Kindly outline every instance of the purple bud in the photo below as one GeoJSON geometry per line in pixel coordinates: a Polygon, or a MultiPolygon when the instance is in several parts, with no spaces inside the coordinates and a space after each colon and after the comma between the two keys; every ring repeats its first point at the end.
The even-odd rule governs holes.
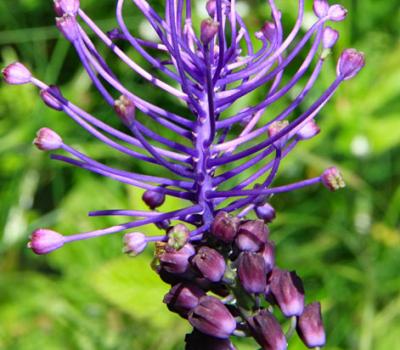
{"type": "Polygon", "coordinates": [[[68,14],[65,14],[61,17],[57,17],[56,20],[56,25],[60,31],[65,37],[68,40],[72,42],[76,41],[79,37],[79,28],[75,17],[68,14]]]}
{"type": "MultiPolygon", "coordinates": [[[[286,119],[281,121],[276,121],[270,124],[268,128],[268,134],[270,138],[275,136],[275,135],[279,133],[289,125],[289,123],[286,119]]],[[[289,135],[284,135],[277,141],[273,144],[277,147],[283,147],[287,141],[289,135]]]]}
{"type": "Polygon", "coordinates": [[[159,255],[159,259],[162,267],[168,272],[178,274],[186,272],[189,266],[189,258],[195,254],[195,250],[191,244],[187,243],[181,249],[177,250],[170,247],[166,246],[165,250],[159,255]]]}
{"type": "Polygon", "coordinates": [[[146,236],[142,233],[138,232],[135,232],[131,233],[125,234],[123,239],[124,245],[123,252],[133,256],[139,255],[146,247],[147,245],[147,241],[146,236]]]}
{"type": "Polygon", "coordinates": [[[231,216],[226,212],[220,211],[215,217],[211,227],[211,232],[213,236],[224,242],[228,243],[232,242],[235,238],[237,233],[238,223],[236,219],[231,216]]]}
{"type": "Polygon", "coordinates": [[[196,267],[203,276],[212,282],[219,282],[222,278],[225,272],[226,266],[224,258],[219,252],[213,249],[206,246],[202,246],[192,260],[192,264],[196,267]]]}
{"type": "Polygon", "coordinates": [[[36,147],[40,150],[47,151],[56,150],[60,148],[62,146],[63,142],[61,138],[57,133],[52,130],[48,128],[41,128],[37,133],[37,137],[35,138],[33,142],[36,147]]]}
{"type": "Polygon", "coordinates": [[[300,337],[303,341],[306,346],[310,348],[321,347],[325,346],[326,338],[323,323],[321,312],[321,306],[319,302],[315,302],[306,306],[302,314],[298,319],[297,327],[297,331],[300,337]]]}
{"type": "Polygon", "coordinates": [[[54,0],[54,9],[57,15],[57,16],[61,17],[65,14],[76,15],[79,9],[80,4],[80,0],[54,0]]]}
{"type": "Polygon", "coordinates": [[[270,279],[270,290],[275,300],[282,312],[287,317],[296,316],[300,316],[304,309],[304,291],[302,281],[294,271],[291,272],[282,270],[275,268],[272,272],[270,279]]]}
{"type": "Polygon", "coordinates": [[[284,334],[279,323],[273,315],[269,311],[265,310],[261,310],[257,315],[247,319],[248,324],[251,332],[253,336],[258,343],[265,350],[287,350],[287,342],[284,334]]]}
{"type": "Polygon", "coordinates": [[[238,263],[238,277],[241,284],[245,291],[249,293],[264,293],[266,286],[266,276],[267,272],[263,257],[261,254],[250,252],[245,252],[240,255],[238,263]]]}
{"type": "Polygon", "coordinates": [[[328,26],[324,28],[322,40],[323,48],[326,49],[331,49],[336,43],[339,37],[339,32],[331,28],[331,27],[328,26]]]}
{"type": "MultiPolygon", "coordinates": [[[[136,111],[135,113],[136,108],[133,102],[127,97],[123,95],[118,98],[120,99],[114,101],[114,109],[125,125],[130,126],[134,122],[136,111]]],[[[153,192],[154,194],[154,191],[147,191],[144,193],[149,192],[153,192]]],[[[158,193],[159,196],[163,194],[159,193],[158,193]]]]}
{"type": "Polygon", "coordinates": [[[299,139],[304,140],[310,139],[312,138],[320,133],[320,129],[319,127],[314,120],[311,120],[309,121],[297,131],[297,137],[298,135],[299,139]]]}
{"type": "Polygon", "coordinates": [[[269,223],[273,221],[275,219],[276,215],[275,209],[268,203],[266,203],[264,204],[256,207],[255,210],[256,214],[258,218],[264,221],[264,223],[269,223]]]}
{"type": "Polygon", "coordinates": [[[164,203],[165,199],[165,194],[161,192],[150,190],[148,190],[143,193],[142,198],[142,199],[147,206],[152,210],[160,206],[164,203]]]}
{"type": "Polygon", "coordinates": [[[235,350],[235,348],[231,342],[227,339],[221,339],[210,336],[202,333],[196,330],[192,330],[194,331],[190,334],[185,335],[185,344],[186,342],[185,350],[235,350]]]}
{"type": "Polygon", "coordinates": [[[348,80],[356,76],[359,71],[364,67],[365,63],[365,54],[354,49],[350,48],[343,51],[339,59],[337,67],[337,76],[343,76],[344,80],[348,80]]]}
{"type": "Polygon", "coordinates": [[[342,6],[338,4],[335,4],[331,6],[328,11],[328,16],[330,20],[337,22],[343,21],[346,18],[347,14],[347,10],[342,6]]]}
{"type": "Polygon", "coordinates": [[[168,231],[168,245],[174,249],[177,250],[181,249],[188,241],[189,235],[190,237],[190,232],[188,228],[183,224],[177,224],[168,231]]]}
{"type": "Polygon", "coordinates": [[[215,16],[216,10],[216,0],[208,0],[206,4],[206,9],[209,16],[213,18],[215,16]]]}
{"type": "Polygon", "coordinates": [[[54,231],[46,229],[38,229],[31,234],[30,240],[27,246],[35,253],[40,255],[49,253],[63,246],[65,242],[64,236],[54,231]]]}
{"type": "Polygon", "coordinates": [[[255,252],[259,250],[268,239],[269,230],[262,220],[253,220],[242,223],[239,227],[238,232],[235,242],[238,248],[243,251],[250,251],[255,252]]]}
{"type": "Polygon", "coordinates": [[[113,28],[113,29],[109,31],[106,33],[107,37],[111,40],[115,40],[121,38],[122,33],[121,32],[118,28],[113,28]]]}
{"type": "Polygon", "coordinates": [[[32,77],[31,72],[22,64],[18,62],[14,62],[3,69],[2,72],[5,82],[12,85],[17,85],[26,84],[30,82],[32,77]]]}
{"type": "Polygon", "coordinates": [[[331,168],[326,169],[321,176],[321,181],[325,187],[329,189],[331,191],[336,191],[346,186],[342,175],[340,171],[335,167],[331,167],[331,168]]]}
{"type": "Polygon", "coordinates": [[[261,36],[262,34],[264,38],[270,42],[271,42],[275,39],[276,33],[276,27],[274,23],[272,22],[266,21],[268,22],[265,22],[260,31],[256,33],[256,36],[259,37],[261,33],[261,36]]]}
{"type": "Polygon", "coordinates": [[[63,103],[59,101],[61,100],[66,102],[66,101],[63,97],[60,90],[57,86],[52,85],[45,89],[41,90],[40,95],[44,103],[49,107],[54,109],[60,112],[63,108],[63,103]]]}
{"type": "Polygon", "coordinates": [[[260,252],[259,252],[262,256],[264,260],[267,273],[271,272],[275,265],[275,246],[273,242],[269,241],[267,241],[260,252]]]}
{"type": "Polygon", "coordinates": [[[322,18],[326,16],[327,16],[329,9],[329,5],[327,0],[314,0],[313,6],[314,12],[318,18],[322,18]]]}
{"type": "Polygon", "coordinates": [[[155,223],[155,224],[159,229],[166,230],[170,227],[170,220],[162,220],[162,221],[155,223]]]}
{"type": "Polygon", "coordinates": [[[211,19],[206,19],[201,22],[201,32],[200,37],[201,41],[205,46],[209,44],[212,39],[214,38],[218,31],[219,26],[218,22],[216,22],[211,19]]]}
{"type": "Polygon", "coordinates": [[[228,338],[233,333],[236,328],[236,321],[227,308],[220,300],[212,296],[202,296],[198,304],[190,313],[188,318],[191,325],[201,332],[214,337],[224,339],[228,338]]]}
{"type": "Polygon", "coordinates": [[[201,289],[195,285],[190,283],[179,283],[173,287],[165,296],[163,301],[167,306],[170,311],[175,312],[182,316],[182,317],[187,318],[189,312],[197,306],[199,302],[200,297],[204,296],[205,292],[201,289]]]}

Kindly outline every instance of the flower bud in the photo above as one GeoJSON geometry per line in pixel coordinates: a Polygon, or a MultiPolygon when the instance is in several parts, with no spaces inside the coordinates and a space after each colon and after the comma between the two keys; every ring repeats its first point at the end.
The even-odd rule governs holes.
{"type": "Polygon", "coordinates": [[[205,292],[201,289],[195,285],[190,283],[179,283],[173,287],[165,296],[163,301],[167,306],[170,311],[175,312],[185,318],[188,316],[189,312],[197,306],[199,302],[200,297],[204,296],[205,292]]]}
{"type": "Polygon", "coordinates": [[[224,258],[220,253],[213,249],[206,246],[202,246],[192,260],[192,263],[198,270],[203,276],[212,282],[219,282],[222,278],[225,272],[226,266],[224,258]]]}
{"type": "Polygon", "coordinates": [[[30,82],[32,77],[31,72],[22,64],[18,62],[14,62],[3,69],[2,72],[5,82],[12,85],[17,85],[26,84],[30,82]]]}
{"type": "Polygon", "coordinates": [[[304,291],[302,281],[294,271],[291,272],[282,270],[275,268],[272,272],[270,279],[270,290],[275,300],[282,312],[287,317],[296,316],[300,316],[304,309],[304,291]]]}
{"type": "Polygon", "coordinates": [[[80,4],[80,0],[54,0],[54,9],[57,15],[57,16],[61,17],[65,14],[76,15],[79,9],[80,4]]]}
{"type": "Polygon", "coordinates": [[[174,249],[177,250],[181,249],[187,242],[190,235],[190,232],[188,228],[183,224],[177,224],[168,231],[168,245],[174,249]]]}
{"type": "Polygon", "coordinates": [[[186,272],[189,266],[189,258],[195,254],[195,250],[191,244],[187,243],[181,249],[177,250],[170,247],[166,246],[165,250],[159,254],[159,258],[161,265],[167,272],[172,273],[178,274],[186,272]]]}
{"type": "MultiPolygon", "coordinates": [[[[270,124],[268,128],[268,134],[270,138],[271,138],[278,134],[279,133],[289,125],[289,123],[286,119],[281,121],[276,121],[270,124]]],[[[287,134],[281,137],[274,143],[275,147],[277,147],[281,148],[284,146],[288,139],[289,135],[287,134]]]]}
{"type": "Polygon", "coordinates": [[[327,16],[329,9],[329,5],[327,0],[314,0],[313,6],[314,12],[318,18],[322,18],[326,16],[327,16]]]}
{"type": "Polygon", "coordinates": [[[209,16],[213,18],[215,16],[216,12],[216,0],[208,0],[206,4],[206,9],[209,16]]]}
{"type": "Polygon", "coordinates": [[[107,37],[111,40],[113,40],[120,39],[123,34],[121,32],[118,28],[113,28],[113,29],[107,32],[106,33],[107,37]]]}
{"type": "MultiPolygon", "coordinates": [[[[127,97],[123,95],[121,95],[119,99],[114,101],[114,110],[124,123],[125,125],[130,126],[134,122],[136,111],[135,113],[136,108],[133,102],[127,97]]],[[[158,197],[162,194],[158,193],[158,197]]],[[[153,191],[145,191],[148,192],[155,192],[153,191]]]]}
{"type": "Polygon", "coordinates": [[[211,232],[213,236],[224,242],[228,243],[233,241],[236,236],[238,225],[238,221],[224,211],[219,211],[215,217],[211,227],[211,232]]]}
{"type": "Polygon", "coordinates": [[[276,27],[274,23],[268,21],[264,23],[264,24],[260,30],[260,31],[256,33],[257,37],[260,37],[261,34],[267,41],[271,42],[275,39],[276,33],[276,27]]]}
{"type": "Polygon", "coordinates": [[[68,40],[72,42],[76,41],[79,37],[80,34],[79,31],[78,25],[75,17],[68,14],[65,14],[61,17],[57,17],[56,20],[56,26],[65,37],[68,40]]]}
{"type": "Polygon", "coordinates": [[[264,223],[269,223],[273,221],[275,219],[276,215],[275,209],[268,203],[266,203],[264,204],[255,208],[255,212],[258,218],[264,221],[264,223]]]}
{"type": "Polygon", "coordinates": [[[190,334],[185,335],[185,344],[186,342],[185,350],[235,350],[235,348],[231,342],[227,339],[221,339],[209,336],[200,332],[196,330],[192,330],[194,331],[190,334]]]}
{"type": "Polygon", "coordinates": [[[321,306],[319,302],[315,302],[306,306],[302,314],[298,319],[297,326],[297,331],[300,337],[303,341],[306,346],[310,348],[321,347],[325,346],[326,338],[323,323],[321,312],[321,306]]]}
{"type": "Polygon", "coordinates": [[[284,334],[279,323],[273,315],[269,311],[265,310],[261,310],[258,314],[252,317],[247,319],[248,324],[251,332],[253,336],[257,342],[263,349],[268,350],[287,350],[287,342],[284,334]]]}
{"type": "Polygon", "coordinates": [[[337,75],[343,77],[345,81],[351,79],[357,75],[360,70],[364,67],[365,63],[365,57],[364,53],[363,53],[351,48],[344,50],[339,59],[337,67],[337,75]]]}
{"type": "Polygon", "coordinates": [[[238,248],[243,251],[250,251],[255,252],[259,250],[267,240],[269,232],[267,227],[262,220],[251,220],[241,224],[239,227],[237,236],[235,242],[238,248]]]}
{"type": "Polygon", "coordinates": [[[30,240],[27,246],[35,253],[40,255],[49,253],[63,246],[65,242],[64,236],[54,231],[46,229],[38,229],[31,234],[30,240]]]}
{"type": "Polygon", "coordinates": [[[52,85],[47,88],[40,91],[40,95],[44,103],[49,107],[54,109],[60,112],[63,108],[63,104],[61,101],[62,101],[66,103],[66,101],[63,97],[60,90],[57,86],[52,85]]]}
{"type": "Polygon", "coordinates": [[[47,151],[56,150],[60,148],[62,146],[63,142],[61,138],[57,133],[52,130],[48,128],[41,128],[37,133],[37,137],[35,138],[33,142],[36,147],[40,150],[47,151]]]}
{"type": "Polygon", "coordinates": [[[238,277],[241,284],[245,291],[249,293],[264,293],[266,286],[266,276],[267,272],[263,257],[261,254],[250,252],[245,252],[240,255],[238,263],[238,277]]]}
{"type": "Polygon", "coordinates": [[[147,241],[146,236],[142,233],[138,232],[135,232],[131,233],[125,234],[123,239],[124,245],[123,252],[133,256],[139,255],[146,247],[147,245],[147,241]]]}
{"type": "Polygon", "coordinates": [[[321,176],[321,181],[325,187],[329,189],[331,191],[335,191],[345,187],[346,185],[344,181],[343,177],[340,171],[335,167],[331,167],[331,168],[326,169],[321,176]]]}
{"type": "Polygon", "coordinates": [[[215,36],[217,34],[219,26],[218,22],[215,22],[211,19],[206,19],[201,22],[201,29],[200,38],[203,45],[207,46],[215,36]]]}
{"type": "Polygon", "coordinates": [[[158,228],[163,230],[167,230],[170,226],[171,225],[170,220],[166,220],[168,219],[155,223],[155,224],[158,228]]]}
{"type": "Polygon", "coordinates": [[[275,246],[273,242],[271,241],[267,241],[260,252],[259,252],[262,256],[263,257],[266,269],[266,273],[268,273],[272,271],[275,265],[275,246]]]}
{"type": "Polygon", "coordinates": [[[347,14],[347,10],[342,6],[338,4],[335,4],[329,7],[328,14],[327,14],[330,20],[337,22],[343,21],[346,18],[347,14]]]}
{"type": "Polygon", "coordinates": [[[326,49],[331,49],[336,43],[339,37],[339,35],[338,31],[335,30],[328,26],[324,28],[322,40],[323,48],[326,49]]]}
{"type": "Polygon", "coordinates": [[[190,312],[188,319],[191,325],[201,332],[210,336],[223,339],[227,338],[233,333],[236,328],[236,321],[227,308],[220,300],[212,296],[204,296],[200,298],[199,304],[190,312]]]}
{"type": "Polygon", "coordinates": [[[165,195],[164,193],[153,190],[148,190],[143,193],[142,198],[143,201],[149,208],[153,210],[163,204],[165,200],[165,195]]]}
{"type": "Polygon", "coordinates": [[[311,120],[309,121],[297,131],[297,137],[298,135],[299,139],[304,140],[310,139],[312,138],[320,133],[320,129],[319,127],[314,120],[311,120]]]}

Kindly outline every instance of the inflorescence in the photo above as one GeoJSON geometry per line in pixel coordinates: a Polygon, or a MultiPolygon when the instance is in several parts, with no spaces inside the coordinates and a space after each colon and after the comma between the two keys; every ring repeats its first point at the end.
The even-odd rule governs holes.
{"type": "Polygon", "coordinates": [[[160,236],[147,236],[139,232],[130,232],[124,235],[124,253],[139,255],[151,241],[155,243],[155,255],[152,266],[171,289],[164,299],[169,309],[188,320],[195,330],[185,338],[186,349],[234,349],[229,336],[252,336],[263,349],[284,350],[295,329],[307,347],[321,347],[326,343],[319,302],[305,305],[302,282],[295,272],[282,270],[275,266],[274,244],[269,238],[268,223],[275,218],[276,212],[269,202],[273,195],[319,184],[333,191],[346,186],[337,167],[328,168],[320,176],[277,187],[272,185],[282,161],[299,142],[312,138],[320,132],[315,118],[343,81],[353,78],[365,64],[364,55],[354,49],[345,49],[340,56],[335,79],[304,112],[298,114],[298,108],[311,91],[340,34],[327,24],[344,20],[348,12],[339,4],[329,5],[326,0],[314,0],[315,22],[303,33],[304,0],[298,0],[298,16],[289,33],[285,36],[280,12],[273,0],[267,0],[272,16],[254,36],[260,43],[255,43],[236,7],[236,0],[209,0],[204,4],[209,16],[198,25],[192,24],[192,0],[166,0],[164,14],[160,14],[145,0],[131,0],[158,36],[156,41],[135,37],[128,28],[123,15],[125,0],[117,0],[116,11],[117,28],[105,33],[81,8],[79,0],[55,0],[56,24],[61,33],[71,42],[93,84],[126,128],[126,132],[118,130],[85,111],[65,98],[59,88],[41,81],[19,62],[12,63],[3,70],[4,80],[10,84],[32,84],[39,88],[41,100],[50,108],[63,112],[94,137],[118,152],[159,168],[165,176],[156,176],[117,169],[101,163],[69,145],[54,131],[48,128],[39,129],[34,143],[38,149],[52,152],[52,158],[145,190],[142,198],[150,210],[115,209],[90,212],[91,216],[118,216],[133,217],[128,222],[98,230],[65,236],[49,229],[39,229],[33,232],[28,246],[37,254],[47,254],[71,242],[115,233],[154,223],[166,233],[160,236]],[[174,97],[187,107],[180,115],[146,100],[125,87],[103,57],[92,39],[94,35],[136,74],[157,88],[174,97]],[[238,109],[234,103],[256,90],[264,91],[265,97],[257,104],[238,109]],[[182,199],[183,208],[168,212],[160,211],[167,195],[182,199]],[[292,101],[278,114],[264,120],[270,106],[289,95],[292,101]],[[151,72],[139,65],[121,48],[130,45],[152,68],[151,72]],[[301,62],[289,80],[283,80],[285,68],[295,66],[301,57],[301,62]],[[291,319],[291,326],[285,335],[278,319],[291,319]],[[258,219],[247,219],[253,211],[258,219]],[[157,131],[148,126],[151,119],[157,131]],[[52,151],[64,151],[65,156],[52,151]],[[174,141],[167,137],[174,133],[174,141]]]}

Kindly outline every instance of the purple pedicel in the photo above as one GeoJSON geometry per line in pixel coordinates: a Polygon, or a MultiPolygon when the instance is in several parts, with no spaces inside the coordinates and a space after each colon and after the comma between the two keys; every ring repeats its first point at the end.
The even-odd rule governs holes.
{"type": "Polygon", "coordinates": [[[267,0],[267,14],[256,33],[251,33],[236,8],[236,0],[207,0],[204,5],[209,16],[199,20],[192,14],[193,0],[166,0],[164,11],[157,12],[147,0],[133,0],[129,4],[141,13],[156,35],[154,41],[136,37],[130,30],[124,16],[126,0],[116,0],[116,27],[104,31],[83,11],[79,0],[54,0],[56,26],[74,49],[92,83],[104,100],[104,116],[95,116],[83,110],[63,96],[59,87],[41,82],[20,62],[13,62],[2,71],[5,82],[12,85],[33,83],[40,91],[40,97],[47,106],[63,113],[90,134],[112,150],[132,159],[136,163],[127,165],[128,171],[101,163],[75,148],[48,127],[40,129],[34,142],[38,149],[51,152],[52,159],[64,162],[142,190],[137,196],[141,196],[149,210],[107,208],[89,212],[90,216],[118,216],[129,217],[120,224],[92,231],[65,236],[48,229],[35,230],[28,245],[36,254],[46,254],[71,242],[113,234],[150,224],[162,231],[162,235],[148,235],[138,232],[128,232],[124,237],[124,251],[130,255],[139,255],[151,242],[155,243],[154,269],[171,288],[164,300],[170,310],[188,319],[194,329],[186,338],[186,350],[233,350],[230,335],[251,336],[266,350],[284,350],[295,328],[307,346],[322,346],[326,341],[318,303],[304,307],[304,293],[301,281],[295,273],[279,269],[275,261],[275,244],[270,240],[268,224],[275,218],[274,195],[320,184],[333,191],[344,187],[343,177],[335,167],[328,168],[320,176],[277,186],[273,183],[285,158],[297,145],[319,134],[318,119],[320,112],[343,82],[356,76],[365,64],[364,54],[354,49],[345,49],[338,60],[336,76],[324,91],[312,91],[340,35],[329,23],[345,20],[348,10],[324,0],[313,0],[314,23],[302,32],[305,0],[298,0],[298,15],[291,28],[284,28],[282,14],[273,0],[267,0]],[[150,84],[155,91],[170,95],[160,106],[146,100],[144,91],[131,91],[123,84],[133,80],[150,84]],[[285,336],[278,321],[265,307],[261,299],[278,306],[283,315],[297,322],[285,336]],[[119,77],[108,62],[109,56],[115,57],[129,72],[119,77]],[[242,107],[245,97],[258,89],[264,94],[259,102],[242,107]],[[147,70],[134,61],[122,48],[128,46],[152,69],[147,70]],[[121,122],[121,130],[105,123],[112,115],[121,122]],[[168,210],[171,197],[180,201],[180,209],[168,210]],[[106,60],[100,53],[105,48],[111,51],[106,60]],[[176,100],[179,108],[170,107],[171,100],[176,100]],[[278,109],[276,116],[264,113],[278,109]],[[207,295],[209,291],[224,299],[207,295]],[[253,47],[254,37],[259,44],[253,47]]]}

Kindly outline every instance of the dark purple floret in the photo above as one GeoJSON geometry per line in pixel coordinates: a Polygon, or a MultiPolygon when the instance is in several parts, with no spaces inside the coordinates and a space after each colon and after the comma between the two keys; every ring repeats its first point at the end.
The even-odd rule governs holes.
{"type": "Polygon", "coordinates": [[[297,331],[300,337],[303,341],[306,346],[310,348],[321,347],[325,346],[326,339],[321,312],[321,306],[319,302],[315,302],[306,306],[302,315],[298,318],[297,327],[297,331]]]}
{"type": "Polygon", "coordinates": [[[226,267],[225,261],[223,256],[219,252],[214,249],[210,248],[205,245],[198,250],[197,254],[193,257],[192,262],[193,266],[197,268],[201,275],[207,279],[212,282],[219,282],[222,278],[224,274],[226,267]]]}
{"type": "Polygon", "coordinates": [[[267,279],[266,278],[267,272],[266,267],[263,256],[261,254],[250,252],[245,252],[240,255],[238,262],[238,276],[240,283],[245,291],[249,293],[262,293],[265,291],[267,279]]]}
{"type": "Polygon", "coordinates": [[[161,263],[161,267],[170,273],[177,274],[181,274],[187,271],[190,264],[189,259],[195,254],[195,250],[191,244],[187,244],[178,250],[173,249],[168,246],[166,246],[164,251],[158,257],[161,263]]]}
{"type": "Polygon", "coordinates": [[[238,233],[235,242],[239,249],[245,251],[249,251],[256,252],[262,248],[263,244],[267,242],[269,231],[263,220],[252,220],[244,223],[239,226],[238,233]]]}
{"type": "Polygon", "coordinates": [[[226,212],[221,211],[217,213],[215,217],[211,227],[211,231],[212,235],[222,241],[227,243],[232,242],[235,238],[237,233],[238,227],[238,220],[234,218],[226,212]]]}
{"type": "Polygon", "coordinates": [[[200,298],[199,304],[195,307],[189,315],[189,321],[193,327],[194,327],[199,331],[213,337],[224,339],[228,338],[233,333],[236,328],[236,321],[223,303],[217,298],[210,296],[205,296],[200,298]]]}

